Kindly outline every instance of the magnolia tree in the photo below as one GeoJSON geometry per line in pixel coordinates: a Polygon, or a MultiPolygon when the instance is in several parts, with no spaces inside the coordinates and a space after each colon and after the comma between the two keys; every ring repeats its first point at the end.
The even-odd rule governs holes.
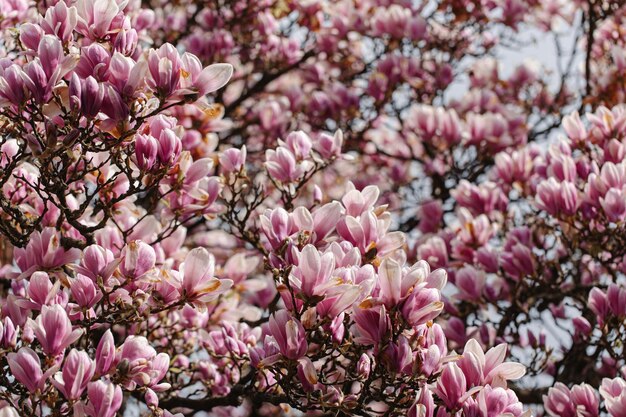
{"type": "Polygon", "coordinates": [[[626,106],[626,4],[597,0],[439,0],[435,1],[347,0],[0,0],[0,381],[0,416],[235,416],[492,417],[501,416],[626,417],[626,106]],[[510,65],[511,52],[529,46],[555,51],[541,63],[510,65]]]}

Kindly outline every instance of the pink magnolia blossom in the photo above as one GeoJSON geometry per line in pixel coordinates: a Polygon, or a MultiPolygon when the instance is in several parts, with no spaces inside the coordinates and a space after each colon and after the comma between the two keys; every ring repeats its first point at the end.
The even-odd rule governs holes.
{"type": "Polygon", "coordinates": [[[626,386],[626,382],[621,378],[613,378],[615,379],[604,378],[599,390],[601,395],[604,400],[607,409],[611,416],[616,417],[623,417],[626,413],[626,397],[624,394],[624,389],[626,386]]]}
{"type": "Polygon", "coordinates": [[[92,279],[83,275],[79,274],[76,279],[71,284],[70,289],[72,296],[79,306],[83,308],[91,308],[101,300],[103,296],[102,292],[97,288],[92,279]]]}
{"type": "Polygon", "coordinates": [[[280,353],[289,359],[295,360],[300,358],[306,354],[308,346],[305,336],[305,330],[301,323],[290,315],[287,311],[281,310],[270,318],[268,329],[270,335],[274,337],[280,349],[280,353]]]}
{"type": "Polygon", "coordinates": [[[465,375],[468,386],[479,386],[485,384],[489,384],[495,387],[502,386],[506,386],[506,381],[519,379],[526,373],[526,369],[522,364],[511,362],[503,362],[506,356],[507,346],[505,343],[492,348],[485,352],[483,350],[475,339],[470,339],[466,344],[463,354],[463,358],[459,360],[458,364],[465,375]]]}
{"type": "Polygon", "coordinates": [[[574,386],[571,390],[561,383],[556,383],[555,386],[548,391],[548,395],[544,397],[544,404],[548,413],[552,416],[576,416],[583,415],[592,417],[599,415],[598,406],[599,408],[599,401],[597,392],[592,388],[585,384],[574,386]]]}
{"type": "Polygon", "coordinates": [[[40,359],[32,349],[24,347],[15,353],[10,353],[6,356],[12,373],[18,381],[22,384],[32,393],[43,389],[49,376],[53,374],[57,368],[51,367],[44,373],[41,367],[40,359]]]}
{"type": "Polygon", "coordinates": [[[219,279],[214,277],[215,265],[215,259],[209,252],[202,248],[197,248],[189,252],[183,264],[181,290],[182,294],[190,299],[197,299],[203,302],[210,301],[226,291],[233,285],[233,281],[228,279],[219,279]]]}
{"type": "Polygon", "coordinates": [[[56,356],[60,354],[73,343],[80,338],[83,333],[82,329],[74,329],[65,309],[60,305],[56,304],[52,306],[42,306],[40,315],[34,321],[28,318],[30,326],[34,329],[34,334],[41,345],[44,352],[50,356],[56,356]]]}
{"type": "Polygon", "coordinates": [[[107,330],[101,338],[98,344],[96,352],[95,361],[95,369],[98,374],[102,375],[106,374],[110,371],[115,359],[115,348],[114,339],[111,331],[107,330]]]}
{"type": "Polygon", "coordinates": [[[226,173],[236,172],[241,170],[245,163],[247,153],[245,145],[241,149],[231,148],[227,150],[221,154],[219,160],[222,170],[226,173]]]}
{"type": "Polygon", "coordinates": [[[80,398],[83,391],[85,390],[95,371],[95,365],[86,352],[73,349],[66,357],[63,365],[62,372],[56,374],[52,382],[64,395],[67,399],[76,400],[80,398]]]}
{"type": "Polygon", "coordinates": [[[332,253],[326,253],[321,255],[317,249],[311,245],[307,245],[303,249],[299,257],[298,267],[294,269],[294,283],[305,295],[310,297],[320,292],[320,287],[330,279],[335,266],[334,261],[334,257],[332,253]]]}
{"type": "Polygon", "coordinates": [[[51,228],[47,228],[41,233],[35,233],[25,248],[16,248],[15,253],[16,261],[21,270],[24,275],[29,275],[39,268],[50,270],[57,268],[75,259],[79,256],[80,251],[76,249],[66,250],[61,247],[58,234],[51,228]]]}
{"type": "Polygon", "coordinates": [[[90,382],[87,387],[89,402],[86,408],[86,413],[91,417],[114,417],[121,406],[123,398],[121,388],[117,385],[105,380],[97,380],[99,381],[90,382]]]}

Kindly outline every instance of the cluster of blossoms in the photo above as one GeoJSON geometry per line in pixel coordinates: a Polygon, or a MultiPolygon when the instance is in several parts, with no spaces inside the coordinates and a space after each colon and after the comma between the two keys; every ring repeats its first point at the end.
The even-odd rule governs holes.
{"type": "Polygon", "coordinates": [[[624,89],[626,7],[619,2],[560,0],[313,1],[307,0],[51,0],[0,0],[0,416],[77,416],[298,415],[448,417],[547,416],[626,417],[626,113],[624,89]],[[552,72],[531,61],[507,69],[499,53],[526,42],[525,31],[554,40],[558,61],[552,72]]]}
{"type": "Polygon", "coordinates": [[[564,134],[547,147],[533,146],[500,152],[484,180],[477,183],[462,181],[451,193],[457,205],[454,215],[444,222],[442,207],[436,202],[429,204],[424,212],[436,218],[420,222],[421,236],[416,247],[417,256],[449,271],[454,290],[447,300],[446,311],[450,316],[445,333],[458,347],[475,337],[486,347],[503,340],[520,348],[520,359],[529,366],[529,373],[551,378],[554,385],[542,394],[545,411],[552,416],[600,416],[600,396],[604,401],[603,407],[612,417],[625,415],[619,392],[611,387],[623,384],[624,361],[622,346],[626,308],[624,229],[626,213],[624,150],[624,108],[601,108],[586,116],[586,124],[576,112],[563,119],[564,134]],[[584,384],[592,373],[598,386],[584,384]],[[562,382],[576,383],[571,389],[562,382]]]}
{"type": "Polygon", "coordinates": [[[176,268],[155,267],[163,261],[163,251],[158,256],[154,249],[140,241],[131,242],[116,255],[109,249],[95,244],[82,250],[66,250],[59,246],[59,235],[51,228],[46,228],[40,235],[37,231],[26,248],[14,250],[20,272],[15,273],[12,290],[2,306],[1,344],[9,370],[3,377],[3,396],[12,405],[23,392],[30,395],[29,401],[19,401],[20,416],[57,408],[65,414],[113,417],[122,404],[123,391],[143,393],[148,405],[155,406],[158,402],[157,392],[164,392],[172,386],[163,379],[171,367],[170,356],[164,352],[158,353],[143,334],[142,315],[156,314],[173,306],[186,304],[202,309],[232,286],[232,280],[214,277],[215,261],[203,248],[192,250],[176,268]],[[8,383],[10,374],[22,387],[8,383]],[[121,332],[124,323],[131,326],[121,332]]]}
{"type": "Polygon", "coordinates": [[[99,2],[87,0],[70,6],[61,1],[36,18],[36,22],[20,25],[13,41],[20,45],[20,55],[3,57],[0,66],[0,117],[3,123],[1,178],[3,193],[0,203],[2,211],[2,231],[13,244],[21,246],[28,241],[31,232],[44,227],[64,227],[63,237],[87,244],[95,243],[95,233],[114,223],[116,230],[107,231],[123,243],[140,221],[149,216],[156,216],[163,236],[173,229],[169,224],[181,224],[193,215],[209,215],[216,211],[212,206],[220,187],[206,175],[212,170],[210,159],[194,159],[183,147],[185,132],[176,119],[163,113],[170,107],[204,100],[204,95],[222,87],[233,73],[230,64],[215,64],[204,67],[196,57],[188,53],[181,54],[169,43],[155,49],[142,49],[137,33],[147,16],[142,10],[122,10],[113,2],[99,2]],[[168,209],[142,210],[136,199],[145,194],[151,195],[155,205],[162,200],[168,209]]]}
{"type": "Polygon", "coordinates": [[[507,350],[504,343],[485,352],[475,340],[469,340],[460,355],[449,351],[443,329],[432,321],[443,309],[441,290],[446,283],[445,270],[432,271],[425,261],[408,266],[401,233],[388,231],[391,217],[384,207],[376,206],[377,188],[349,191],[341,202],[335,201],[310,210],[301,206],[289,213],[284,208],[269,209],[259,218],[270,276],[247,279],[259,260],[241,253],[220,266],[204,247],[184,251],[181,239],[168,238],[152,247],[141,241],[132,241],[114,254],[112,246],[91,245],[81,250],[61,248],[58,235],[51,227],[35,233],[26,248],[14,250],[18,268],[3,307],[1,348],[7,353],[2,395],[10,412],[31,415],[58,408],[64,414],[111,417],[119,410],[125,394],[134,394],[154,413],[168,412],[158,407],[185,408],[184,390],[195,388],[191,403],[216,396],[236,405],[244,391],[273,403],[285,403],[304,410],[331,410],[357,414],[368,411],[399,415],[408,412],[448,416],[462,409],[466,413],[507,412],[520,417],[524,408],[506,382],[524,375],[524,365],[504,362],[507,350]]]}

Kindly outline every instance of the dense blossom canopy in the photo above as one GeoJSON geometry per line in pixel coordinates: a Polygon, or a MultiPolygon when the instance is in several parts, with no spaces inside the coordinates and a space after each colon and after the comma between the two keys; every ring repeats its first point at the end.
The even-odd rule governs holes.
{"type": "Polygon", "coordinates": [[[0,417],[230,416],[497,417],[626,417],[626,5],[614,0],[0,0],[0,417]],[[511,50],[522,58],[528,46],[553,51],[540,62],[510,63],[511,50]]]}

